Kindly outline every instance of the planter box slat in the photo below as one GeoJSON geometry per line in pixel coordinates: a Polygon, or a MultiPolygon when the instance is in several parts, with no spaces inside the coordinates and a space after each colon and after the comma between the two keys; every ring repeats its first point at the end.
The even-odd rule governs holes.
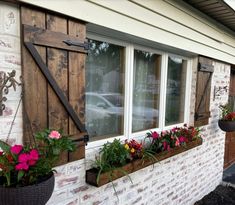
{"type": "Polygon", "coordinates": [[[97,169],[92,168],[86,171],[86,183],[87,183],[94,186],[99,187],[110,182],[122,177],[126,174],[119,170],[124,170],[124,171],[129,174],[144,168],[158,162],[163,160],[181,153],[198,146],[202,144],[202,139],[197,139],[197,140],[190,142],[188,142],[186,146],[176,147],[172,149],[169,151],[165,151],[155,155],[157,161],[153,162],[155,161],[148,159],[144,160],[140,159],[135,160],[132,162],[125,165],[119,169],[117,168],[111,172],[109,172],[101,173],[100,176],[99,183],[97,183],[97,176],[98,174],[97,169]],[[110,174],[112,177],[112,179],[110,179],[110,174]]]}

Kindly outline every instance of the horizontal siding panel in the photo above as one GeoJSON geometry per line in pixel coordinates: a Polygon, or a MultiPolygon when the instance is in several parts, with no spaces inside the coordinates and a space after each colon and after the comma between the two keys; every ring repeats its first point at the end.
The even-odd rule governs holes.
{"type": "Polygon", "coordinates": [[[199,31],[219,41],[229,45],[230,46],[235,47],[235,42],[234,33],[232,34],[227,34],[222,30],[218,24],[214,25],[206,19],[199,16],[200,15],[193,14],[190,10],[186,11],[182,6],[176,5],[176,2],[172,1],[168,1],[169,3],[161,1],[160,1],[156,4],[157,3],[152,0],[147,1],[137,0],[131,0],[131,1],[143,6],[160,14],[165,15],[169,18],[179,23],[190,27],[191,29],[199,31]]]}
{"type": "MultiPolygon", "coordinates": [[[[114,8],[107,9],[102,6],[97,5],[97,0],[96,3],[82,0],[74,1],[59,0],[55,5],[54,1],[42,0],[20,0],[29,3],[67,15],[89,22],[123,32],[146,39],[157,42],[177,48],[207,56],[231,63],[235,63],[235,58],[233,54],[235,54],[235,48],[230,46],[215,42],[213,45],[205,45],[207,42],[200,43],[190,39],[192,34],[188,33],[188,38],[173,34],[172,32],[166,31],[167,25],[161,25],[165,28],[161,29],[153,26],[142,21],[131,18],[119,12],[114,8]]],[[[162,15],[166,15],[176,21],[183,25],[191,26],[213,38],[218,41],[224,41],[224,37],[230,40],[235,47],[235,40],[225,35],[220,31],[201,22],[197,19],[167,3],[159,0],[156,5],[156,1],[150,1],[134,0],[139,4],[144,3],[145,7],[151,8],[151,10],[162,15]]],[[[123,4],[124,0],[121,0],[117,2],[123,4]]],[[[129,13],[133,9],[129,6],[129,13]]],[[[171,22],[171,26],[176,25],[171,22]]],[[[142,11],[147,9],[140,8],[142,11]]],[[[139,15],[143,16],[143,14],[135,14],[139,15]]],[[[111,0],[110,2],[115,2],[111,0]]],[[[210,40],[211,44],[212,40],[210,40]]]]}
{"type": "MultiPolygon", "coordinates": [[[[100,6],[119,13],[128,17],[129,18],[157,28],[162,29],[166,31],[185,38],[201,43],[208,46],[213,47],[223,52],[227,52],[231,53],[235,52],[235,49],[225,44],[219,42],[204,34],[202,34],[198,32],[176,22],[164,17],[163,16],[146,9],[130,2],[122,0],[118,1],[96,0],[87,0],[89,1],[99,5],[100,6]],[[141,14],[142,15],[137,15],[137,14],[141,14]]],[[[155,40],[158,41],[158,39],[155,40]]]]}

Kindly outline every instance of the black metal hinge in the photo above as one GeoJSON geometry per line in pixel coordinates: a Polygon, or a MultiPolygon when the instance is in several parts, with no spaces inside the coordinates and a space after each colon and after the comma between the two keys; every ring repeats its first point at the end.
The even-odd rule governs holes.
{"type": "Polygon", "coordinates": [[[82,43],[78,41],[66,40],[62,41],[69,46],[76,46],[84,48],[84,50],[89,50],[89,43],[87,42],[82,43]]]}
{"type": "Polygon", "coordinates": [[[205,72],[213,73],[214,71],[214,66],[213,65],[205,64],[199,62],[198,67],[198,71],[205,72]]]}
{"type": "Polygon", "coordinates": [[[81,138],[73,141],[76,142],[83,142],[87,145],[88,140],[89,142],[89,135],[84,135],[83,138],[81,138]]]}

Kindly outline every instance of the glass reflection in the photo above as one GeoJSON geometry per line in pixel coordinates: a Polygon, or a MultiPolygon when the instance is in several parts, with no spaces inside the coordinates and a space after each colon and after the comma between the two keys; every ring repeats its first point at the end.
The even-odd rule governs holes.
{"type": "Polygon", "coordinates": [[[134,132],[158,127],[158,115],[159,99],[160,77],[160,72],[161,56],[151,53],[138,50],[134,50],[134,74],[133,97],[132,130],[134,132]]]}
{"type": "Polygon", "coordinates": [[[122,47],[105,42],[103,42],[92,40],[88,40],[91,46],[86,62],[86,127],[90,136],[93,137],[98,137],[115,136],[123,134],[123,108],[124,104],[123,95],[124,80],[123,61],[123,47],[122,47]]]}
{"type": "Polygon", "coordinates": [[[184,118],[184,105],[185,99],[186,79],[186,75],[187,61],[180,58],[173,57],[169,57],[168,60],[167,84],[166,106],[165,123],[166,125],[170,125],[183,122],[184,118]]]}

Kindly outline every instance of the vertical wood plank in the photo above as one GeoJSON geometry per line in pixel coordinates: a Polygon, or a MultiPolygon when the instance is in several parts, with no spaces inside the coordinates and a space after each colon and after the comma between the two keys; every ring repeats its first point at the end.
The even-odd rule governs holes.
{"type": "MultiPolygon", "coordinates": [[[[195,121],[194,125],[196,126],[200,126],[208,124],[210,115],[210,106],[209,108],[210,102],[211,84],[210,73],[206,72],[198,71],[197,76],[197,80],[196,97],[195,110],[199,116],[203,116],[196,120],[195,121]],[[206,91],[205,88],[205,87],[208,81],[208,85],[206,89],[206,91]],[[205,94],[204,91],[204,89],[205,90],[205,94]],[[201,101],[201,105],[200,102],[200,100],[201,101]],[[200,103],[200,107],[199,106],[200,103]]],[[[199,63],[200,63],[208,65],[212,65],[213,61],[210,59],[200,56],[199,59],[199,63]]]]}
{"type": "MultiPolygon", "coordinates": [[[[226,133],[225,146],[224,165],[224,168],[228,168],[227,167],[235,162],[235,132],[228,132],[226,133]]],[[[235,87],[235,74],[233,66],[232,67],[230,77],[229,97],[230,98],[229,103],[230,103],[234,105],[235,87]]]]}
{"type": "MultiPolygon", "coordinates": [[[[32,57],[24,46],[22,46],[22,53],[23,75],[25,85],[24,93],[25,91],[24,100],[25,106],[28,112],[29,117],[33,127],[33,132],[42,130],[47,127],[58,129],[62,128],[65,134],[71,134],[76,136],[75,138],[83,137],[74,124],[63,107],[58,98],[47,82],[37,65],[34,62],[32,57]]],[[[35,46],[59,86],[68,98],[83,124],[85,123],[85,60],[86,56],[85,54],[72,52],[69,55],[67,51],[62,49],[48,48],[45,46],[35,46]]],[[[72,21],[68,21],[66,17],[60,17],[56,15],[50,14],[29,8],[25,7],[21,7],[21,23],[61,33],[68,34],[68,27],[69,29],[69,34],[77,37],[79,41],[85,41],[86,33],[86,26],[82,23],[72,21]]],[[[85,157],[85,146],[83,142],[79,142],[77,151],[69,156],[71,161],[85,157]]],[[[24,142],[28,142],[32,140],[32,132],[30,132],[25,115],[24,118],[24,142]]],[[[60,164],[65,164],[68,160],[68,152],[63,152],[60,157],[60,164]]]]}
{"type": "MultiPolygon", "coordinates": [[[[68,62],[67,51],[51,48],[47,48],[47,61],[48,67],[52,75],[56,81],[58,85],[62,90],[66,97],[68,95],[68,79],[67,81],[68,75],[68,62]]],[[[48,113],[49,127],[56,129],[63,129],[64,133],[68,133],[68,115],[60,102],[58,98],[50,86],[48,86],[48,113]]],[[[47,29],[53,31],[61,32],[67,34],[67,19],[61,18],[47,13],[46,17],[47,29]]],[[[61,154],[60,159],[60,164],[67,162],[68,158],[67,152],[61,154]]]]}
{"type": "MultiPolygon", "coordinates": [[[[79,118],[84,125],[85,122],[85,60],[86,56],[84,54],[72,52],[69,52],[69,99],[70,103],[79,117],[79,118]]],[[[84,41],[86,36],[86,32],[85,25],[80,23],[69,20],[68,25],[68,29],[69,35],[78,37],[79,40],[84,41]]],[[[73,153],[69,153],[69,161],[72,161],[86,157],[85,156],[85,146],[83,142],[79,142],[77,151],[73,153]]],[[[77,133],[78,131],[71,119],[69,119],[69,134],[73,135],[77,133]]]]}
{"type": "MultiPolygon", "coordinates": [[[[44,77],[38,68],[31,56],[28,52],[26,48],[22,45],[22,70],[24,86],[24,92],[23,99],[24,107],[30,109],[23,111],[24,120],[23,127],[24,131],[23,140],[28,143],[32,140],[32,133],[30,129],[30,121],[33,132],[39,131],[47,127],[47,85],[46,81],[44,77]]],[[[38,11],[32,10],[25,7],[21,7],[21,23],[24,24],[35,26],[42,28],[45,28],[45,13],[38,11]]],[[[46,48],[37,46],[36,48],[44,61],[46,58],[46,48]]]]}

